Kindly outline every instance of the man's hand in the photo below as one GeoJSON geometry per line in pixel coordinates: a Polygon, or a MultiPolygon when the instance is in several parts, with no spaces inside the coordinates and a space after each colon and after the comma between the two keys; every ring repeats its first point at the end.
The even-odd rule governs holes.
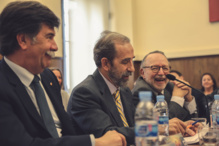
{"type": "Polygon", "coordinates": [[[198,129],[198,127],[202,125],[201,123],[196,123],[195,125],[191,125],[196,121],[190,120],[188,121],[185,122],[185,123],[187,126],[184,136],[186,137],[189,136],[193,136],[197,133],[198,129]]]}
{"type": "MultiPolygon", "coordinates": [[[[184,98],[186,99],[184,100],[188,102],[192,101],[193,97],[191,94],[192,92],[191,88],[184,84],[177,81],[172,82],[175,84],[173,91],[173,96],[185,97],[184,98]]],[[[189,83],[183,80],[180,81],[187,83],[186,84],[190,85],[189,83]]]]}
{"type": "Polygon", "coordinates": [[[174,86],[172,94],[172,96],[176,96],[184,98],[184,95],[185,97],[188,93],[188,90],[183,90],[180,88],[184,85],[183,84],[177,81],[175,81],[173,82],[175,86],[174,86]]]}
{"type": "Polygon", "coordinates": [[[95,140],[95,146],[126,146],[127,144],[126,139],[123,135],[119,133],[114,130],[113,131],[109,131],[101,137],[96,139],[95,140]]]}
{"type": "Polygon", "coordinates": [[[173,118],[169,120],[169,134],[172,135],[179,133],[181,133],[182,135],[186,132],[185,131],[187,124],[186,123],[182,121],[177,118],[173,118]]]}
{"type": "Polygon", "coordinates": [[[177,118],[172,118],[174,119],[170,119],[169,122],[169,134],[172,135],[179,133],[180,133],[184,136],[186,137],[190,136],[194,136],[197,133],[198,129],[199,126],[203,126],[202,125],[201,123],[196,123],[195,125],[191,125],[196,121],[191,120],[184,122],[180,120],[177,118]]]}

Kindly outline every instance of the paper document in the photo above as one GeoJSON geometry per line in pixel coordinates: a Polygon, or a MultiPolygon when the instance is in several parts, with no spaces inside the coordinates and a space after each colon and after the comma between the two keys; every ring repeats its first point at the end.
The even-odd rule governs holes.
{"type": "Polygon", "coordinates": [[[194,136],[186,137],[184,137],[184,139],[187,144],[191,144],[199,142],[198,131],[194,136]]]}

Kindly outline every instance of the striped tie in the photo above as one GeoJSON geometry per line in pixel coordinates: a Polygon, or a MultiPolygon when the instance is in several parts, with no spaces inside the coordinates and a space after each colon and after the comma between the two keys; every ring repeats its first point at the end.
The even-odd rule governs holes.
{"type": "Polygon", "coordinates": [[[126,119],[124,114],[122,110],[122,108],[120,96],[119,90],[118,90],[112,95],[114,96],[116,105],[118,110],[120,114],[120,116],[122,120],[125,127],[129,127],[129,126],[126,119]]]}

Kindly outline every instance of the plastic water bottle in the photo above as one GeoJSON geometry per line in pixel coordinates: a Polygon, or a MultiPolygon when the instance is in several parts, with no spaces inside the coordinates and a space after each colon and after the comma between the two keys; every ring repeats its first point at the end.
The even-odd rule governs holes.
{"type": "Polygon", "coordinates": [[[210,113],[211,111],[211,129],[209,129],[209,130],[203,137],[203,139],[204,145],[208,145],[217,146],[219,145],[218,141],[219,143],[219,94],[215,94],[214,97],[215,101],[212,104],[211,109],[210,113]]]}
{"type": "Polygon", "coordinates": [[[154,114],[157,115],[158,125],[159,136],[159,140],[161,140],[165,137],[169,136],[169,115],[168,106],[165,100],[164,99],[164,95],[158,95],[157,97],[157,101],[154,107],[154,114]]]}
{"type": "Polygon", "coordinates": [[[158,146],[158,128],[157,121],[153,113],[154,104],[151,101],[151,99],[152,93],[147,91],[140,91],[139,94],[140,101],[138,105],[137,106],[135,116],[135,140],[136,146],[158,146]]]}
{"type": "Polygon", "coordinates": [[[214,97],[215,101],[213,103],[211,107],[211,127],[215,129],[218,127],[219,123],[219,94],[215,94],[214,97]]]}

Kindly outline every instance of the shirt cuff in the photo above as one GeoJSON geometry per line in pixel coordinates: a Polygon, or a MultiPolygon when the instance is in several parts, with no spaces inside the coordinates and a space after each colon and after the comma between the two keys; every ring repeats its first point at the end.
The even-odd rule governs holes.
{"type": "Polygon", "coordinates": [[[95,138],[93,134],[90,134],[91,144],[91,146],[95,146],[95,138]]]}
{"type": "Polygon", "coordinates": [[[195,98],[193,97],[192,101],[188,102],[185,102],[184,104],[186,109],[189,110],[190,114],[192,114],[196,112],[197,111],[196,106],[195,98]]]}
{"type": "Polygon", "coordinates": [[[171,101],[175,102],[181,106],[182,107],[183,107],[185,100],[184,98],[177,96],[172,96],[171,101]]]}

